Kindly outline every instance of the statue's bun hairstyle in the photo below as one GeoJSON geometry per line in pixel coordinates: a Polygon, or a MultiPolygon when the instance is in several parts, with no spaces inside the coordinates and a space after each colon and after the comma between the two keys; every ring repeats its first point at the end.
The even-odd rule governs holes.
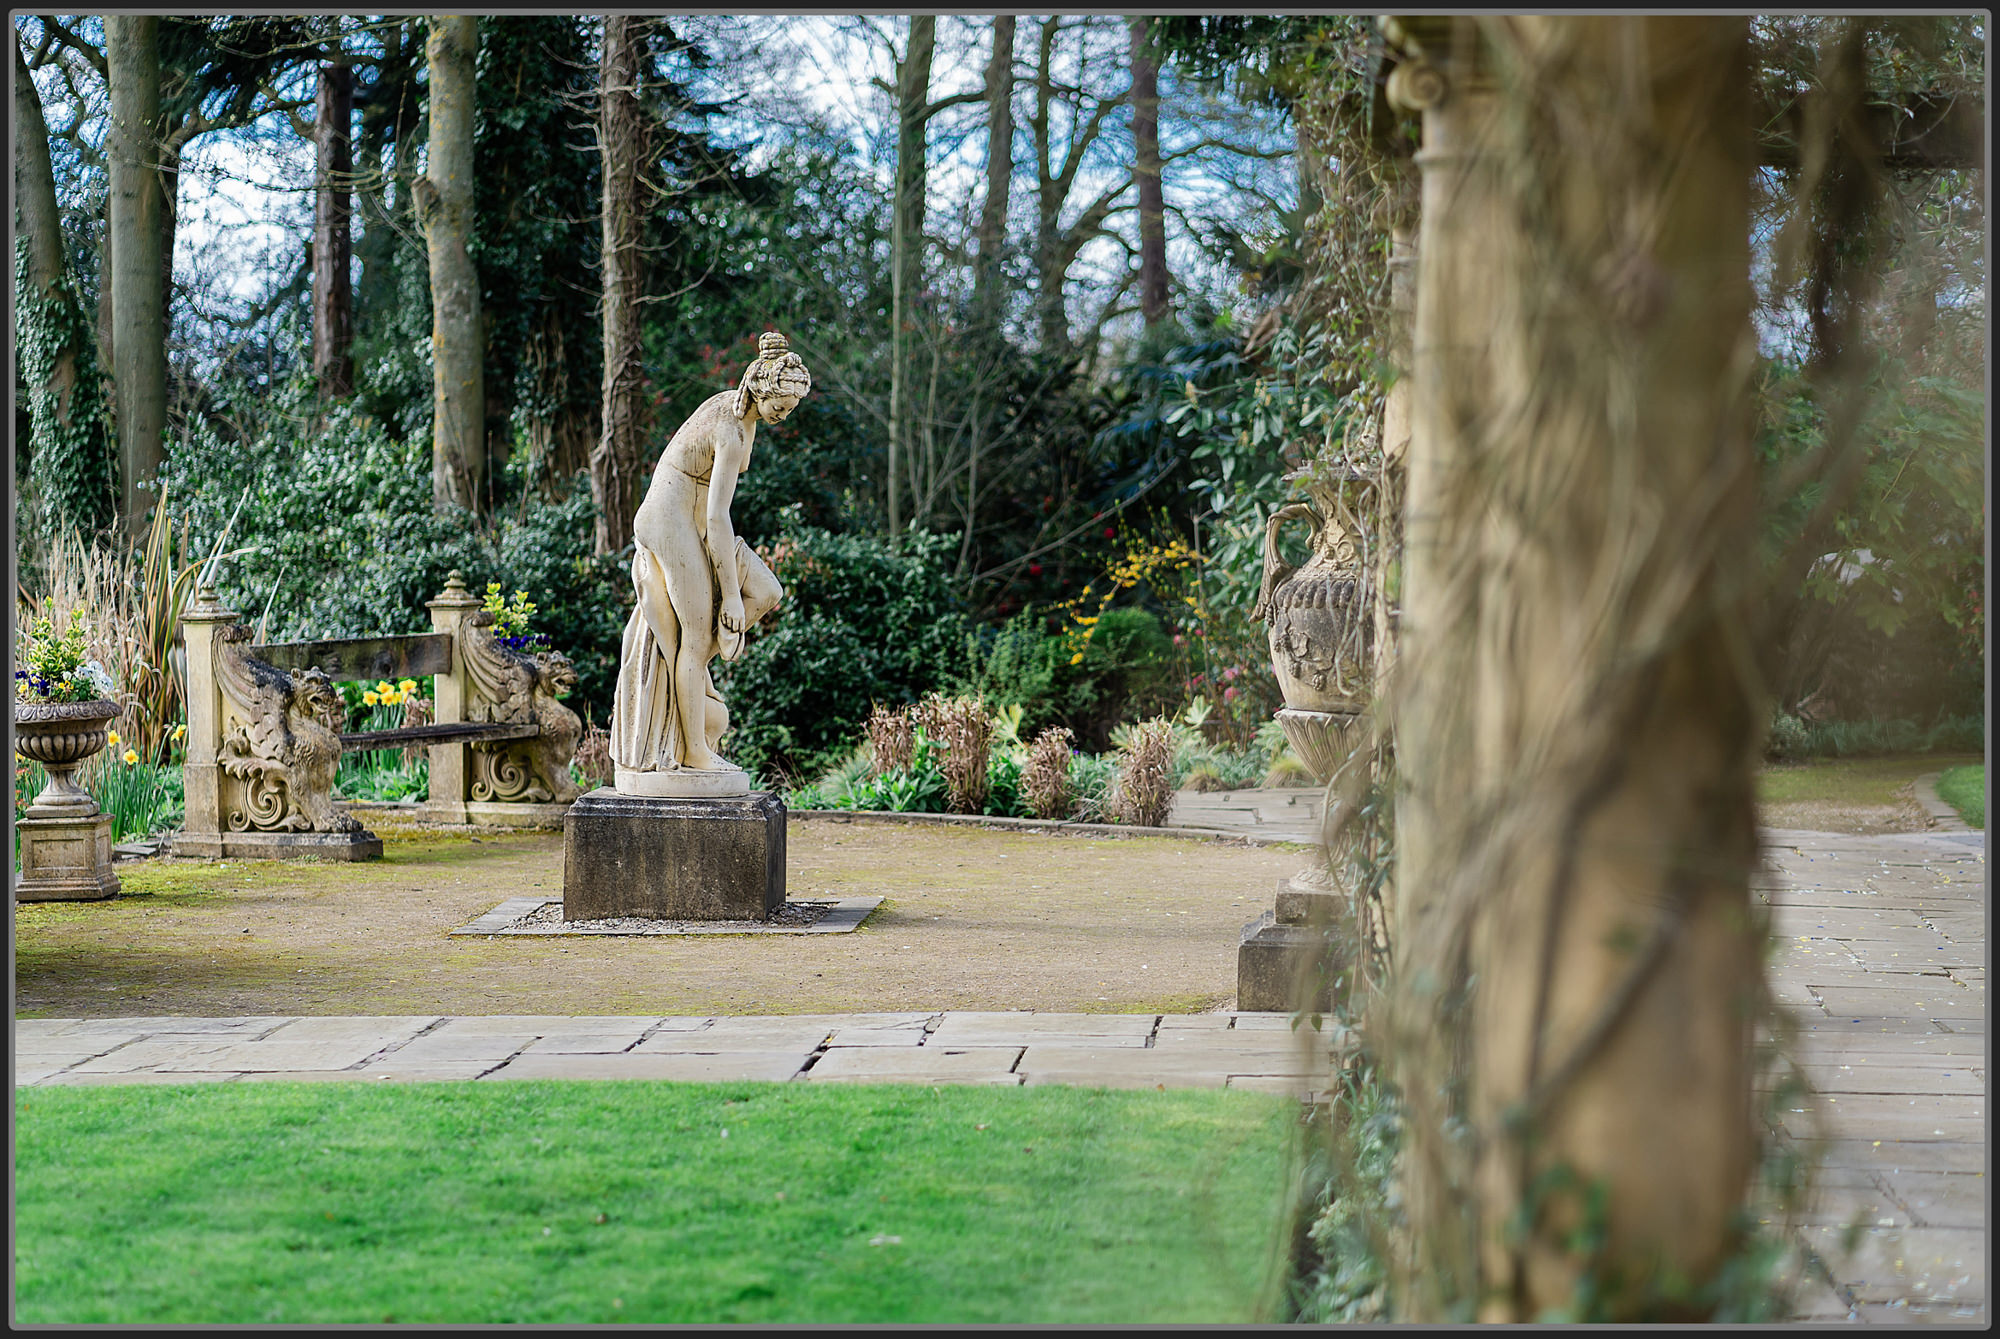
{"type": "Polygon", "coordinates": [[[752,396],[761,399],[777,395],[787,395],[803,399],[811,389],[811,378],[798,355],[790,351],[786,335],[768,330],[759,336],[759,357],[746,368],[734,401],[734,412],[739,419],[749,412],[752,396]]]}

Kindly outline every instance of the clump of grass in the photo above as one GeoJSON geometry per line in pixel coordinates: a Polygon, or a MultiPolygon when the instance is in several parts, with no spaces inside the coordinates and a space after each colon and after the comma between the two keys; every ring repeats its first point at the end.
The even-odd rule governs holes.
{"type": "Polygon", "coordinates": [[[1071,783],[1072,733],[1064,727],[1052,727],[1041,732],[1031,744],[1021,779],[1021,792],[1035,818],[1060,819],[1069,817],[1074,801],[1074,791],[1071,783]]]}
{"type": "Polygon", "coordinates": [[[586,789],[612,786],[615,781],[615,767],[610,755],[608,733],[603,727],[593,724],[586,728],[572,760],[572,771],[580,786],[586,789]]]}
{"type": "Polygon", "coordinates": [[[918,709],[918,726],[932,746],[944,778],[951,812],[975,815],[983,810],[989,787],[989,762],[994,720],[979,697],[945,697],[933,693],[918,709]]]}
{"type": "Polygon", "coordinates": [[[906,707],[892,709],[879,703],[874,705],[865,727],[872,773],[876,776],[910,769],[915,746],[914,723],[910,709],[906,707]]]}
{"type": "Polygon", "coordinates": [[[1171,777],[1174,743],[1173,727],[1164,717],[1137,724],[1119,751],[1117,817],[1137,826],[1164,826],[1171,806],[1173,791],[1171,777]]]}

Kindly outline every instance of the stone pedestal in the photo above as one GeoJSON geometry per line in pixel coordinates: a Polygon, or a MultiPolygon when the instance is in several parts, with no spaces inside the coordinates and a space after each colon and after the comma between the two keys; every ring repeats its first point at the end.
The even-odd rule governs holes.
{"type": "Polygon", "coordinates": [[[101,813],[60,816],[34,817],[32,812],[18,821],[20,872],[14,891],[15,902],[54,900],[100,900],[116,896],[121,885],[112,868],[112,817],[101,813]]]}
{"type": "Polygon", "coordinates": [[[1247,1011],[1289,1011],[1303,1007],[1323,1013],[1331,1008],[1333,982],[1347,968],[1332,930],[1347,910],[1347,897],[1339,892],[1301,888],[1296,881],[1280,882],[1275,911],[1268,911],[1245,927],[1239,944],[1237,1009],[1247,1011]]]}
{"type": "Polygon", "coordinates": [[[785,901],[785,806],[777,796],[763,791],[732,798],[666,798],[631,795],[600,787],[577,800],[565,817],[564,919],[569,921],[629,917],[669,920],[764,920],[785,901]]]}

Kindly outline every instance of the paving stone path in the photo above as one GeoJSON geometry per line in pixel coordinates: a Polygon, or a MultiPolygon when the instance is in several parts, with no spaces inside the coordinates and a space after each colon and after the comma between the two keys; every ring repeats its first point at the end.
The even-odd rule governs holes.
{"type": "Polygon", "coordinates": [[[1235,1087],[1318,1098],[1341,1032],[1295,1029],[1284,1014],[1116,1015],[953,1011],[795,1016],[677,1017],[183,1017],[16,1020],[15,1082],[19,1086],[290,1080],[400,1081],[550,1079],[770,1080],[1003,1084],[1086,1084],[1105,1087],[1235,1087]]]}
{"type": "Polygon", "coordinates": [[[1870,837],[1771,830],[1765,835],[1773,875],[1760,890],[1772,911],[1774,991],[1800,1025],[1793,1053],[1814,1095],[1785,1105],[1777,1115],[1780,1136],[1820,1152],[1816,1198],[1804,1220],[1803,1243],[1821,1261],[1803,1292],[1798,1320],[1985,1322],[1988,1316],[1986,908],[1985,835],[1950,831],[1870,837]],[[1860,1230],[1852,1252],[1841,1241],[1853,1225],[1860,1230]]]}

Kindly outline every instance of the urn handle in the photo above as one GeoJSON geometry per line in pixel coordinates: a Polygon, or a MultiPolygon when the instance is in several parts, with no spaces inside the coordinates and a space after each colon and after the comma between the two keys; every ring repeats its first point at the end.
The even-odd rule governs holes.
{"type": "Polygon", "coordinates": [[[1272,603],[1276,587],[1299,569],[1284,562],[1278,547],[1278,534],[1285,521],[1303,517],[1310,519],[1314,544],[1325,524],[1319,513],[1307,503],[1291,503],[1276,509],[1267,522],[1264,549],[1263,575],[1258,597],[1252,612],[1253,619],[1269,622],[1273,613],[1272,603]]]}

